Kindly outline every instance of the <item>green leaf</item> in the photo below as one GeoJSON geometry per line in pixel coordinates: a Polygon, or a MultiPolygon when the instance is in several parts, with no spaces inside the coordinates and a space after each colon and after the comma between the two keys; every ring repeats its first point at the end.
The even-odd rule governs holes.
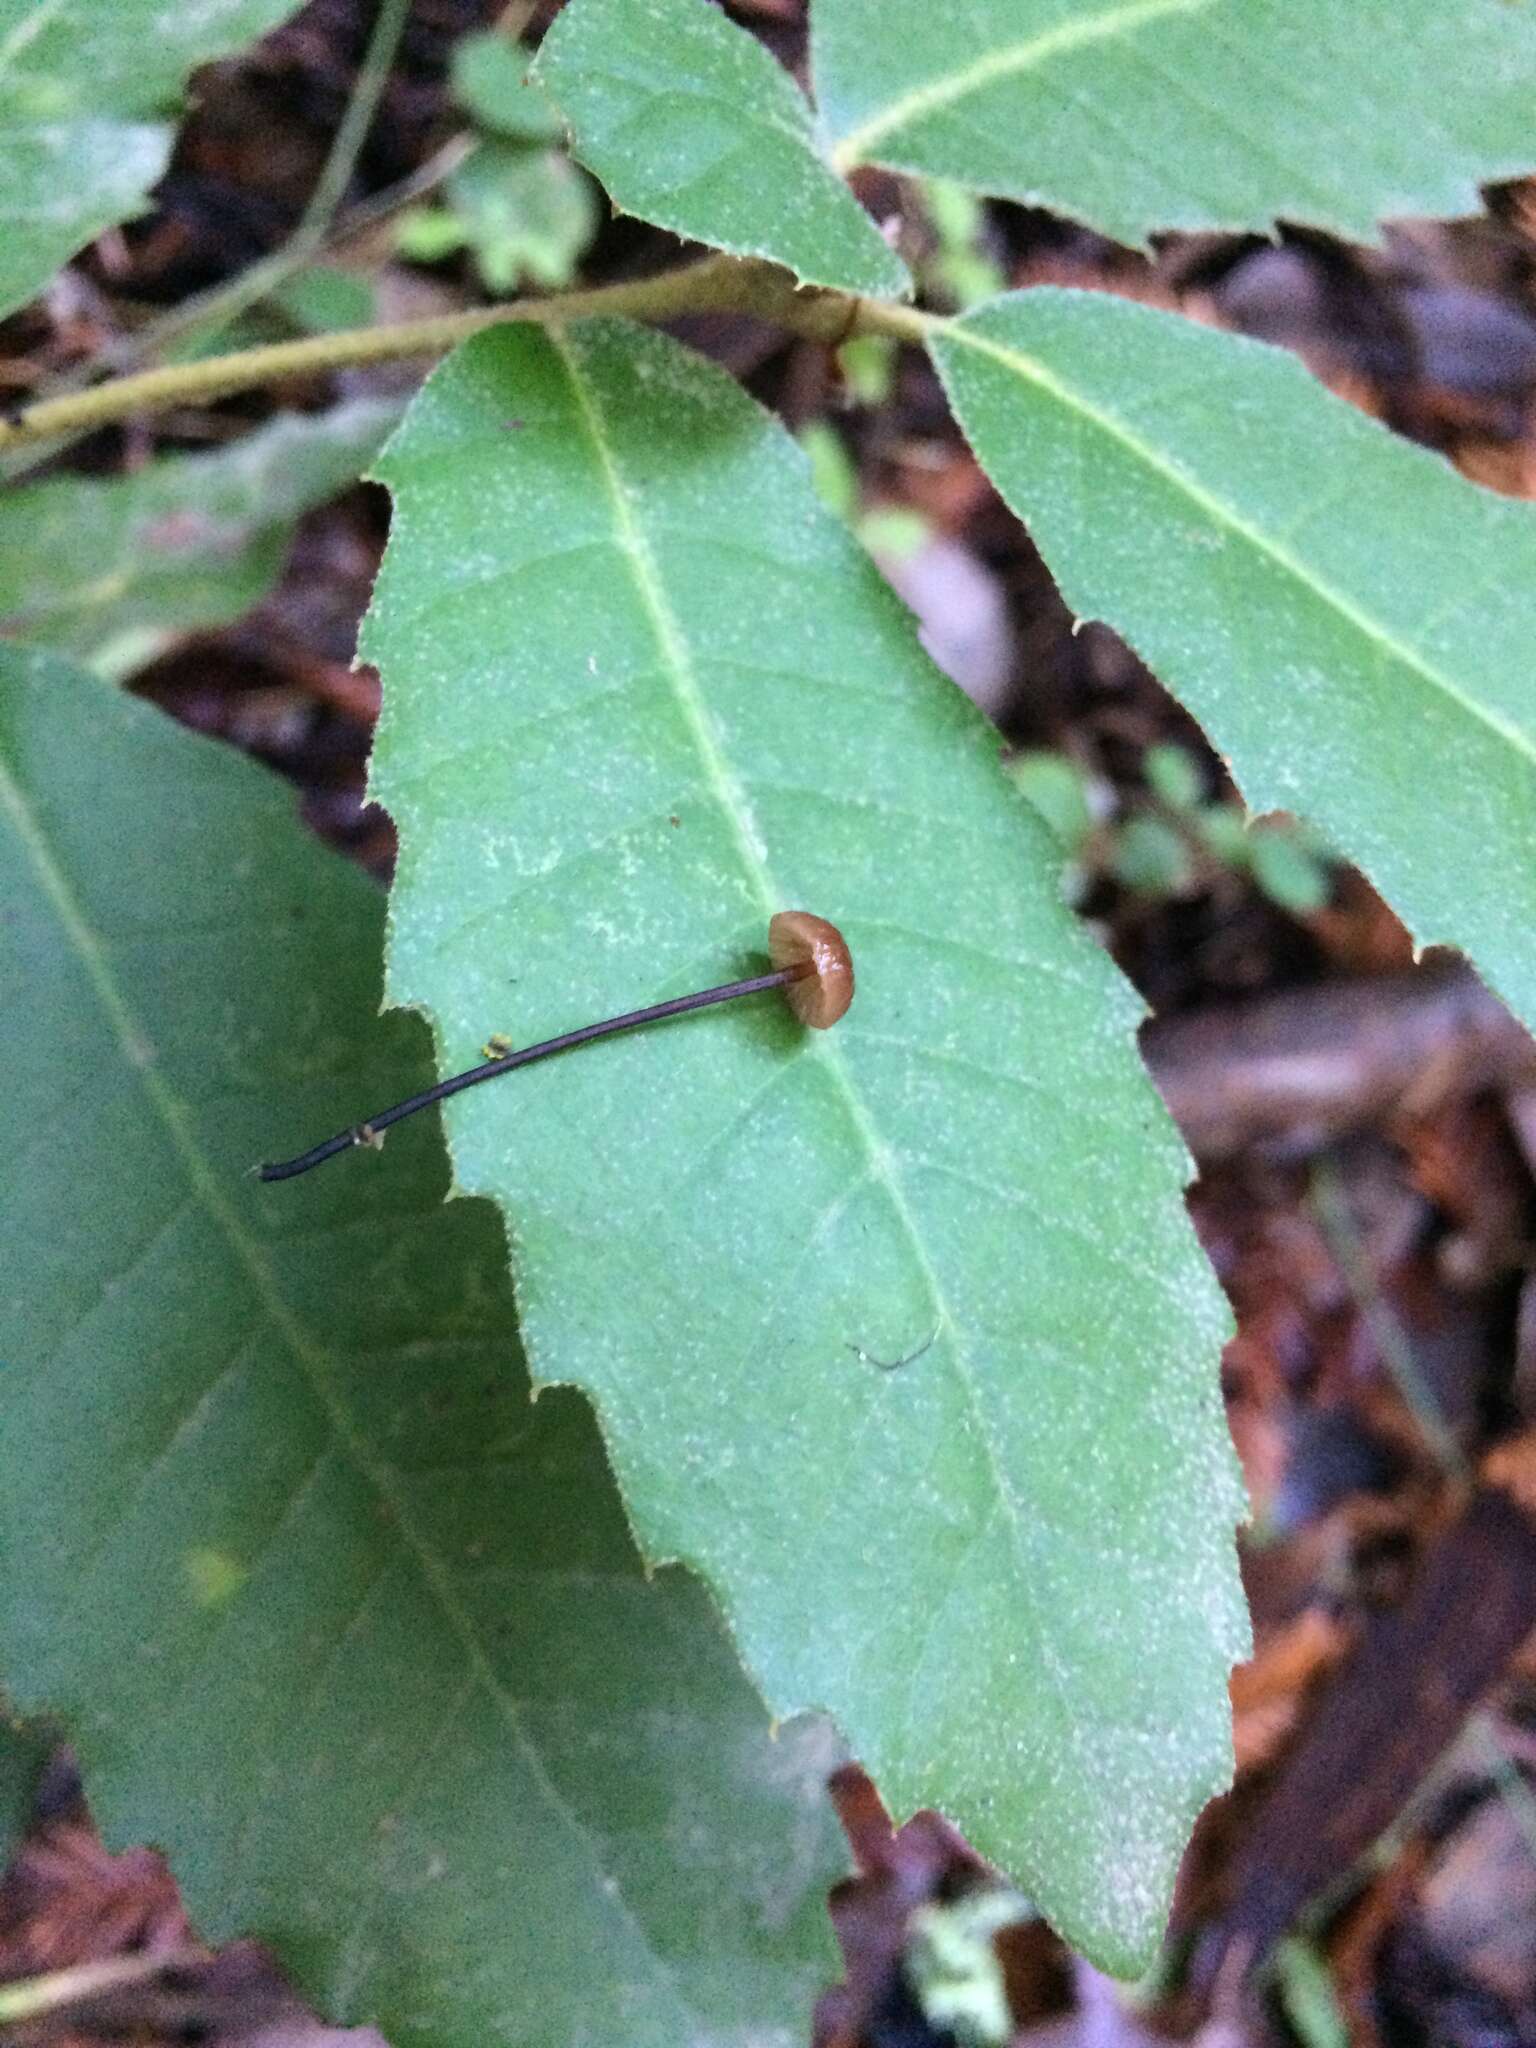
{"type": "Polygon", "coordinates": [[[984,205],[969,189],[950,180],[928,180],[921,188],[921,201],[938,246],[922,268],[923,283],[947,307],[963,308],[1005,290],[1008,279],[987,252],[985,242],[986,219],[984,205]]]}
{"type": "Polygon", "coordinates": [[[1079,764],[1066,754],[1044,750],[1026,750],[1010,760],[1007,771],[1014,784],[1037,811],[1066,852],[1074,854],[1080,851],[1094,829],[1094,818],[1087,776],[1079,764]]]}
{"type": "Polygon", "coordinates": [[[0,618],[5,629],[75,654],[116,675],[145,662],[169,637],[236,618],[265,595],[281,571],[297,517],[355,481],[401,413],[401,400],[358,398],[319,415],[287,414],[214,454],[166,457],[127,477],[105,481],[66,476],[0,494],[0,618]]]}
{"type": "Polygon", "coordinates": [[[1113,873],[1129,888],[1156,897],[1177,896],[1189,888],[1194,877],[1190,851],[1182,835],[1166,821],[1141,812],[1128,819],[1117,835],[1112,862],[1113,873]]]}
{"type": "Polygon", "coordinates": [[[1326,866],[1281,822],[1259,822],[1252,828],[1247,841],[1247,860],[1255,882],[1274,903],[1298,916],[1317,912],[1327,904],[1332,890],[1326,866]]]}
{"type": "Polygon", "coordinates": [[[569,0],[542,44],[535,71],[571,124],[577,156],[598,176],[618,207],[681,235],[739,255],[772,259],[806,282],[866,294],[903,295],[911,288],[908,273],[843,182],[819,154],[810,108],[795,82],[759,42],[705,0],[569,0]]]}
{"type": "Polygon", "coordinates": [[[932,537],[932,527],[924,514],[910,506],[888,504],[873,506],[854,521],[854,528],[862,545],[880,560],[888,577],[893,565],[916,555],[932,537]]]}
{"type": "Polygon", "coordinates": [[[400,254],[411,261],[429,264],[441,261],[465,248],[469,238],[465,222],[446,207],[438,206],[411,207],[399,217],[396,232],[396,245],[400,254]]]}
{"type": "Polygon", "coordinates": [[[1303,2048],[1347,2048],[1352,2037],[1327,1960],[1310,1941],[1294,1936],[1277,1943],[1272,1960],[1273,1975],[1282,2008],[1303,2048]]]}
{"type": "Polygon", "coordinates": [[[423,1118],[392,1135],[382,1175],[355,1159],[305,1181],[260,1187],[249,1164],[422,1084],[425,1033],[414,1019],[377,1017],[382,901],[368,882],[301,834],[280,783],[48,654],[0,648],[0,985],[27,995],[0,1008],[9,1136],[0,1169],[8,1280],[0,1295],[0,1660],[16,1705],[66,1722],[108,1842],[163,1846],[204,1936],[259,1935],[337,2019],[377,2021],[396,2048],[799,2041],[829,1963],[822,1888],[837,1862],[821,1782],[832,1748],[824,1722],[770,1732],[703,1589],[680,1573],[642,1573],[585,1402],[563,1391],[529,1406],[498,1219],[485,1203],[448,1202],[440,1134],[423,1118]]]}
{"type": "Polygon", "coordinates": [[[451,79],[453,94],[481,126],[510,139],[527,143],[555,143],[561,138],[561,117],[543,88],[530,77],[531,54],[500,32],[488,30],[461,37],[452,48],[451,79]]]}
{"type": "Polygon", "coordinates": [[[1366,239],[1392,215],[1477,211],[1479,183],[1520,173],[1536,161],[1536,9],[1506,0],[1106,0],[970,0],[963,8],[919,0],[813,0],[813,66],[820,113],[841,170],[868,162],[957,180],[987,193],[1053,208],[1134,244],[1158,229],[1267,229],[1279,217],[1366,239]]]}
{"type": "Polygon", "coordinates": [[[327,333],[370,324],[377,317],[377,301],[372,281],[362,274],[319,262],[297,272],[282,281],[271,294],[271,301],[302,330],[314,333],[327,333]]]}
{"type": "Polygon", "coordinates": [[[857,471],[847,446],[835,427],[825,417],[807,421],[797,437],[809,463],[813,484],[822,502],[844,522],[852,522],[858,515],[860,491],[857,471]]]}
{"type": "Polygon", "coordinates": [[[1194,813],[1202,807],[1205,799],[1204,779],[1198,762],[1188,749],[1176,743],[1157,743],[1147,748],[1143,756],[1142,771],[1149,788],[1166,805],[1179,813],[1194,813]]]}
{"type": "Polygon", "coordinates": [[[1206,806],[1192,816],[1188,823],[1206,849],[1218,860],[1241,871],[1249,866],[1251,848],[1247,815],[1240,803],[1214,803],[1206,806]]]}
{"type": "Polygon", "coordinates": [[[1042,290],[1009,296],[931,332],[931,349],[975,453],[1029,528],[1074,612],[1119,630],[1205,727],[1256,813],[1283,809],[1312,819],[1370,877],[1418,937],[1459,947],[1528,1024],[1536,1025],[1536,703],[1530,668],[1536,621],[1536,519],[1527,505],[1496,499],[1330,395],[1290,355],[1105,295],[1042,290]]]}
{"type": "Polygon", "coordinates": [[[894,388],[897,357],[896,343],[891,336],[882,334],[852,337],[835,352],[847,402],[859,406],[878,406],[886,403],[894,388]]]}
{"type": "Polygon", "coordinates": [[[59,266],[102,230],[134,213],[169,158],[170,129],[154,118],[173,102],[189,70],[262,35],[296,10],[296,0],[202,0],[180,8],[152,0],[0,0],[0,316],[31,299],[59,266]]]}
{"type": "Polygon", "coordinates": [[[492,141],[479,145],[451,177],[447,188],[450,206],[414,208],[400,220],[396,241],[403,256],[430,264],[471,247],[485,285],[496,294],[510,293],[525,276],[541,286],[558,288],[569,284],[599,225],[597,192],[591,181],[562,152],[492,141]]]}
{"type": "Polygon", "coordinates": [[[1050,836],[1001,773],[996,734],[918,649],[911,620],[813,487],[802,452],[726,375],[655,334],[607,322],[556,334],[488,332],[434,373],[378,467],[396,496],[392,537],[362,641],[386,681],[372,785],[400,827],[387,988],[433,1017],[444,1071],[469,1063],[491,1031],[519,1042],[759,969],[770,912],[802,906],[834,918],[851,942],[860,993],[834,1032],[804,1033],[772,996],[608,1041],[454,1100],[447,1112],[458,1186],[496,1196],[507,1218],[535,1378],[591,1391],[645,1552],[706,1573],[773,1711],[827,1707],[897,1809],[941,1805],[1092,1955],[1133,1970],[1153,1949],[1191,1816],[1230,1770],[1226,1671],[1245,1640],[1231,1531],[1241,1500],[1215,1379],[1227,1314],[1179,1199],[1189,1161],[1133,1050],[1140,1003],[1063,905],[1050,836]]]}
{"type": "Polygon", "coordinates": [[[484,281],[493,292],[509,294],[524,277],[548,289],[567,286],[599,226],[598,195],[587,176],[558,151],[493,141],[480,144],[450,177],[448,189],[453,208],[463,224],[463,239],[473,250],[484,281]]]}
{"type": "Polygon", "coordinates": [[[1003,1960],[995,1941],[1002,1930],[1027,1924],[1037,1918],[1029,1901],[1005,1886],[987,1885],[951,1901],[934,1901],[918,1905],[908,1920],[903,1972],[923,2015],[935,2032],[948,2035],[959,2048],[1005,2048],[1016,2036],[1003,1960]]]}

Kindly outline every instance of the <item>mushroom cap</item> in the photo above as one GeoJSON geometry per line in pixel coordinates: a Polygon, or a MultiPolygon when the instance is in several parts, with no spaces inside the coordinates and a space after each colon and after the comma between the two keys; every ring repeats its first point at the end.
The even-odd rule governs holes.
{"type": "Polygon", "coordinates": [[[783,911],[771,917],[769,929],[769,957],[774,968],[802,967],[806,970],[802,976],[786,985],[784,992],[791,1009],[801,1022],[815,1029],[827,1029],[845,1014],[854,996],[854,974],[850,951],[840,931],[828,921],[807,911],[783,911]]]}

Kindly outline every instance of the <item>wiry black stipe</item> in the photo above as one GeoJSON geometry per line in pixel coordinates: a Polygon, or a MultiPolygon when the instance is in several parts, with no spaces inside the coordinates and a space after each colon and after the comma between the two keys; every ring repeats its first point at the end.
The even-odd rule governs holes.
{"type": "Polygon", "coordinates": [[[293,1178],[356,1146],[378,1147],[383,1130],[424,1108],[515,1069],[594,1040],[733,999],[781,987],[810,973],[813,969],[802,963],[647,1007],[573,1030],[529,1047],[517,1049],[443,1081],[356,1124],[289,1160],[260,1166],[257,1177],[265,1183],[293,1178]]]}

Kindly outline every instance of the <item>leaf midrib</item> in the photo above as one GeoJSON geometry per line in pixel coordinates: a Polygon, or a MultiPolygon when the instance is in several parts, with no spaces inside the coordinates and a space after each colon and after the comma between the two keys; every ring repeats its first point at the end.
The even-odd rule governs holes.
{"type": "Polygon", "coordinates": [[[871,153],[890,133],[949,106],[1001,79],[1022,74],[1067,51],[1113,39],[1163,17],[1204,12],[1219,0],[1125,0],[1097,15],[1067,20],[1048,30],[987,53],[970,64],[912,89],[860,123],[835,146],[831,159],[835,168],[845,172],[870,159],[871,153]]]}
{"type": "Polygon", "coordinates": [[[328,1419],[336,1443],[381,1502],[428,1591],[460,1643],[471,1675],[488,1693],[550,1809],[587,1851],[597,1878],[591,1890],[601,1909],[623,1922],[692,2026],[700,2021],[672,1966],[660,1955],[625,1900],[619,1882],[607,1868],[595,1837],[552,1780],[513,1700],[487,1659],[472,1623],[430,1547],[418,1536],[403,1497],[391,1486],[388,1466],[375,1459],[331,1385],[326,1351],[313,1340],[286,1303],[268,1257],[241,1222],[195,1134],[186,1106],[162,1075],[155,1059],[134,1058],[133,1048],[152,1044],[112,972],[105,947],[92,927],[25,794],[0,753],[0,809],[6,813],[71,946],[92,985],[128,1067],[181,1159],[194,1195],[246,1273],[264,1314],[328,1419]]]}
{"type": "Polygon", "coordinates": [[[1536,734],[1528,734],[1497,710],[1478,701],[1273,536],[1176,465],[1122,421],[1067,384],[1037,359],[960,322],[931,318],[924,324],[929,340],[957,343],[993,360],[1042,391],[1122,447],[1176,489],[1213,523],[1251,546],[1361,634],[1380,653],[1401,664],[1536,766],[1536,734]]]}

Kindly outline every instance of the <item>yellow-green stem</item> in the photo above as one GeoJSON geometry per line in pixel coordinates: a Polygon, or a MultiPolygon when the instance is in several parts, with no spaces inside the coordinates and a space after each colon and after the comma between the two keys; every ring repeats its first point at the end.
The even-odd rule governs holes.
{"type": "Polygon", "coordinates": [[[939,321],[912,308],[827,290],[799,288],[787,272],[767,264],[716,256],[641,279],[548,298],[518,300],[443,316],[313,336],[115,378],[85,391],[34,404],[0,425],[0,450],[94,429],[136,414],[214,399],[284,379],[370,363],[441,354],[486,327],[509,322],[552,324],[598,315],[621,315],[644,321],[661,321],[694,311],[750,313],[810,338],[834,344],[859,333],[882,333],[920,342],[939,321]]]}
{"type": "Polygon", "coordinates": [[[0,2026],[9,2026],[44,2017],[103,1995],[208,1961],[208,1952],[195,1946],[157,1954],[120,1956],[79,1965],[0,1986],[0,2026]]]}

